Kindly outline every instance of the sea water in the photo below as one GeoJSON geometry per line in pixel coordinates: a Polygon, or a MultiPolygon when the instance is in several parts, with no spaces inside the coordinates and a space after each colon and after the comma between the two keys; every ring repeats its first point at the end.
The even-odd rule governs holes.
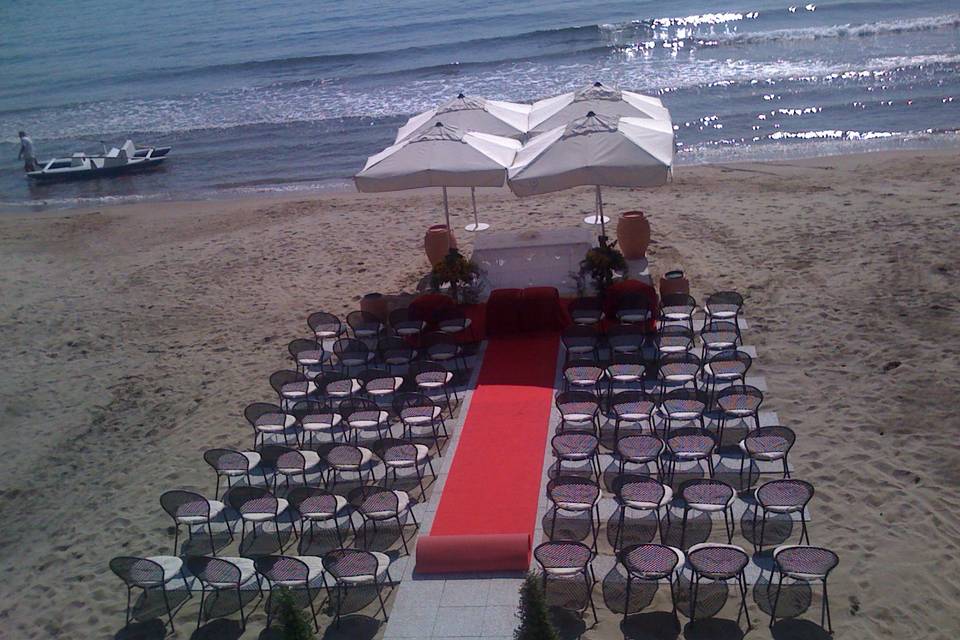
{"type": "Polygon", "coordinates": [[[0,4],[0,207],[65,206],[155,198],[199,198],[344,186],[369,156],[390,143],[406,118],[460,93],[527,102],[599,81],[659,96],[671,111],[676,126],[677,164],[791,158],[880,149],[958,145],[960,132],[960,3],[928,0],[874,0],[792,4],[783,0],[677,1],[495,0],[340,2],[234,0],[230,2],[104,0],[92,3],[35,0],[0,4]],[[161,169],[138,175],[65,184],[30,185],[17,158],[19,129],[28,130],[42,159],[75,151],[99,152],[101,141],[118,146],[128,137],[142,145],[173,145],[172,156],[161,169]]]}

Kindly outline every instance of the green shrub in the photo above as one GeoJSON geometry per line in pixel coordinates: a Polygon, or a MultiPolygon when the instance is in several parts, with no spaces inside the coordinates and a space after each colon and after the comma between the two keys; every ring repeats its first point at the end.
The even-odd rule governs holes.
{"type": "Polygon", "coordinates": [[[528,573],[520,591],[520,602],[517,614],[521,624],[515,631],[514,640],[559,640],[559,635],[549,619],[548,610],[545,594],[542,588],[540,578],[532,573],[528,573]]]}
{"type": "Polygon", "coordinates": [[[283,640],[313,640],[315,636],[310,621],[302,610],[298,608],[290,591],[285,587],[279,589],[278,600],[278,614],[283,640]]]}

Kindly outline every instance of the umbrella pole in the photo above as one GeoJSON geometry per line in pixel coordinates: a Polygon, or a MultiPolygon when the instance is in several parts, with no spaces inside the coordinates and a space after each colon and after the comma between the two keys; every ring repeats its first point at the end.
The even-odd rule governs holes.
{"type": "Polygon", "coordinates": [[[447,188],[442,186],[443,202],[445,215],[445,219],[447,228],[448,236],[448,240],[451,246],[453,242],[452,230],[450,221],[448,199],[447,188]]]}
{"type": "Polygon", "coordinates": [[[475,195],[475,188],[471,186],[471,197],[474,216],[474,223],[468,224],[465,228],[466,230],[471,232],[482,231],[489,228],[489,224],[479,222],[475,195]]]}
{"type": "Polygon", "coordinates": [[[603,205],[600,185],[596,185],[596,196],[598,217],[599,217],[601,228],[601,236],[605,238],[606,237],[605,228],[605,220],[603,210],[603,205]]]}

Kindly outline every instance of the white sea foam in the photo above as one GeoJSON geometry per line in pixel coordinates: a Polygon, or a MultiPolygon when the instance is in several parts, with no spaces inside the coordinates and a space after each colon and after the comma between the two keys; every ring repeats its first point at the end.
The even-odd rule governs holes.
{"type": "Polygon", "coordinates": [[[701,43],[715,46],[733,44],[759,44],[775,42],[808,41],[825,39],[865,37],[884,35],[960,28],[960,14],[949,14],[937,16],[890,21],[881,21],[856,25],[850,24],[764,31],[753,33],[722,34],[710,40],[701,43]]]}

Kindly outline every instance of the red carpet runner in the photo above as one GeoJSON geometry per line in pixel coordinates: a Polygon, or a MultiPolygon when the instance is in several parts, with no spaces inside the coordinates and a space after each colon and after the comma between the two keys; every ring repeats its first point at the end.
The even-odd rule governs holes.
{"type": "Polygon", "coordinates": [[[422,536],[418,545],[417,572],[426,573],[501,571],[526,571],[530,560],[530,541],[535,525],[545,446],[554,394],[558,334],[550,333],[490,339],[453,461],[429,536],[422,536]]]}

